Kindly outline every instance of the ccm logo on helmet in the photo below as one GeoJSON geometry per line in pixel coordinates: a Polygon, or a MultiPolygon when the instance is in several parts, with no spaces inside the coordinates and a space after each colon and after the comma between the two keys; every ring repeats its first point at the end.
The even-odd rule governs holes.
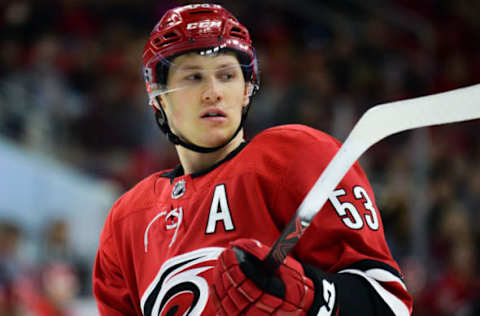
{"type": "Polygon", "coordinates": [[[211,4],[213,5],[207,4],[192,4],[190,5],[184,6],[189,9],[195,9],[200,7],[203,8],[221,8],[221,6],[216,4],[211,4]]]}
{"type": "Polygon", "coordinates": [[[187,30],[189,30],[201,28],[209,28],[218,27],[220,28],[222,24],[222,21],[215,21],[205,20],[207,21],[197,22],[187,24],[187,30]]]}

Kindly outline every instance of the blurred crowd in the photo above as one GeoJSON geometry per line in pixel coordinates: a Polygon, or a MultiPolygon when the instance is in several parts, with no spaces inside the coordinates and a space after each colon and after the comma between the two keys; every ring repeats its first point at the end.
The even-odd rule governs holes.
{"type": "Polygon", "coordinates": [[[14,315],[51,316],[60,316],[75,315],[70,312],[77,297],[89,295],[90,291],[88,284],[90,271],[89,264],[82,261],[71,246],[69,238],[69,228],[66,222],[62,220],[54,220],[44,227],[42,235],[34,246],[26,237],[27,235],[18,223],[2,220],[0,224],[0,316],[14,315]]]}
{"type": "MultiPolygon", "coordinates": [[[[155,125],[145,92],[141,66],[142,50],[151,28],[166,9],[188,1],[6,0],[0,6],[0,135],[26,147],[54,156],[93,176],[113,181],[125,191],[148,174],[178,164],[175,151],[155,125]]],[[[440,92],[480,82],[480,2],[473,0],[411,0],[371,1],[269,1],[222,1],[251,31],[261,70],[261,89],[253,101],[247,124],[247,135],[250,139],[261,130],[278,124],[301,123],[323,130],[343,140],[361,114],[368,108],[376,104],[440,92]]],[[[389,244],[404,272],[407,285],[415,300],[414,315],[480,315],[480,224],[480,152],[479,123],[475,121],[402,133],[374,146],[361,160],[373,185],[389,244]]],[[[14,310],[29,310],[34,315],[68,315],[67,302],[80,295],[91,295],[89,273],[91,263],[77,262],[74,249],[68,248],[68,227],[59,220],[46,229],[45,251],[32,262],[21,261],[22,226],[3,218],[0,227],[0,315],[15,315],[14,310]]]]}

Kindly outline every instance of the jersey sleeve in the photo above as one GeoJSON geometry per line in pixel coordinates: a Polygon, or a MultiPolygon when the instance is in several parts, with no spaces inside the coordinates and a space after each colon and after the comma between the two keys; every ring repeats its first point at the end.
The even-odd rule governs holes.
{"type": "MultiPolygon", "coordinates": [[[[410,315],[412,307],[411,298],[407,291],[398,266],[391,254],[385,239],[381,217],[375,202],[374,194],[365,173],[357,162],[353,165],[328,199],[322,209],[316,216],[294,249],[292,254],[299,260],[331,274],[347,274],[363,280],[362,287],[366,285],[381,299],[387,310],[391,310],[394,315],[410,315]]],[[[341,144],[333,138],[321,132],[307,128],[293,128],[274,141],[279,159],[287,160],[285,169],[278,181],[277,190],[273,197],[271,214],[282,228],[286,226],[312,186],[338,150],[341,144]]],[[[362,311],[362,302],[355,302],[359,311],[362,311]]]]}
{"type": "Polygon", "coordinates": [[[124,315],[138,315],[133,303],[123,274],[119,266],[119,261],[115,249],[114,241],[112,237],[112,233],[110,228],[112,219],[112,214],[110,213],[103,229],[100,239],[100,244],[97,253],[94,265],[93,278],[93,292],[97,302],[98,309],[101,315],[117,316],[124,315]]]}

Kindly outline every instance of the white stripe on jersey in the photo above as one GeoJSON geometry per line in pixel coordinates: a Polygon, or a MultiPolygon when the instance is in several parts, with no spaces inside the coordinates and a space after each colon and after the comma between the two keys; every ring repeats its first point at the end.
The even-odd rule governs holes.
{"type": "Polygon", "coordinates": [[[403,281],[389,271],[377,268],[364,271],[356,269],[347,269],[339,271],[339,273],[347,273],[359,275],[368,281],[380,296],[390,308],[396,316],[411,316],[408,308],[404,303],[404,302],[388,291],[379,283],[384,282],[394,282],[399,283],[405,290],[406,287],[403,281]]]}

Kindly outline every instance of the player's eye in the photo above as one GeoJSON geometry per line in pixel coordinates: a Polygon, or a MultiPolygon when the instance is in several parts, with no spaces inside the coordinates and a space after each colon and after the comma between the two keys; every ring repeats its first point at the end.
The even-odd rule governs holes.
{"type": "Polygon", "coordinates": [[[198,73],[194,73],[187,75],[184,79],[188,81],[199,81],[203,79],[202,74],[198,73]]]}
{"type": "Polygon", "coordinates": [[[236,76],[236,72],[234,71],[222,71],[217,74],[217,76],[218,78],[223,81],[229,81],[235,78],[236,76]]]}

